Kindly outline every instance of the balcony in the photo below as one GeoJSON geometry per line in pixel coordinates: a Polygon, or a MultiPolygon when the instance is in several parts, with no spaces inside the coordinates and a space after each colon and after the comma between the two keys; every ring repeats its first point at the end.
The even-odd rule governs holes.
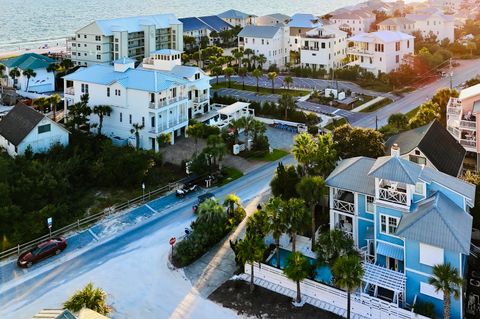
{"type": "Polygon", "coordinates": [[[150,102],[149,104],[149,108],[152,109],[158,109],[178,102],[187,98],[183,96],[178,96],[174,98],[168,98],[170,99],[165,98],[155,102],[150,102]]]}
{"type": "Polygon", "coordinates": [[[75,92],[74,87],[68,87],[66,88],[65,89],[64,94],[67,95],[75,95],[75,92]]]}
{"type": "Polygon", "coordinates": [[[407,205],[408,203],[408,199],[407,195],[406,190],[397,188],[391,185],[390,186],[386,185],[388,186],[380,187],[379,190],[379,199],[384,201],[391,202],[396,204],[407,205]]]}
{"type": "Polygon", "coordinates": [[[315,34],[307,34],[304,36],[305,38],[322,39],[330,39],[335,38],[335,35],[333,34],[326,34],[326,35],[319,33],[315,34]]]}
{"type": "Polygon", "coordinates": [[[476,130],[476,121],[468,120],[461,120],[459,126],[460,129],[475,130],[476,130]]]}
{"type": "Polygon", "coordinates": [[[321,49],[318,47],[310,47],[304,46],[300,49],[308,51],[318,51],[321,49]]]}
{"type": "Polygon", "coordinates": [[[333,209],[343,212],[351,214],[355,214],[354,194],[351,192],[340,190],[335,190],[334,192],[333,205],[333,209]]]}
{"type": "Polygon", "coordinates": [[[209,101],[209,96],[207,95],[203,95],[201,96],[195,97],[193,98],[193,102],[198,104],[203,103],[209,101]]]}
{"type": "Polygon", "coordinates": [[[356,55],[361,55],[368,56],[370,57],[374,55],[374,52],[366,49],[354,47],[352,47],[347,49],[347,54],[356,55]]]}

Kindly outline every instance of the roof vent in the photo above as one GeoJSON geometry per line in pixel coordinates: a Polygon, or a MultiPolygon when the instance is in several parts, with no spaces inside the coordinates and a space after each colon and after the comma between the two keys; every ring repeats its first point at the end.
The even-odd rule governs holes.
{"type": "Polygon", "coordinates": [[[391,156],[394,157],[400,157],[400,147],[396,143],[392,145],[391,150],[391,156]]]}

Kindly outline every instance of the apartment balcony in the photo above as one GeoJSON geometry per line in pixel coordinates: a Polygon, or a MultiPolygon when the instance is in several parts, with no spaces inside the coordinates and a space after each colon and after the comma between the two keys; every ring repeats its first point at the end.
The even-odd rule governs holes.
{"type": "Polygon", "coordinates": [[[461,129],[472,130],[476,130],[476,121],[468,120],[461,120],[459,124],[459,128],[461,129]]]}
{"type": "Polygon", "coordinates": [[[310,51],[318,51],[321,49],[318,47],[308,47],[305,46],[301,47],[301,50],[310,51]]]}
{"type": "Polygon", "coordinates": [[[337,210],[338,211],[353,214],[355,213],[354,195],[352,192],[340,190],[335,190],[334,192],[333,203],[333,209],[337,210]]]}
{"type": "Polygon", "coordinates": [[[174,98],[165,99],[167,98],[154,102],[150,102],[149,104],[149,108],[152,109],[159,109],[163,107],[168,106],[172,104],[176,103],[185,99],[187,98],[183,96],[178,96],[174,98]]]}
{"type": "Polygon", "coordinates": [[[459,141],[462,146],[468,151],[472,152],[476,152],[477,150],[476,144],[476,140],[472,139],[460,139],[459,141]]]}
{"type": "Polygon", "coordinates": [[[335,38],[335,35],[333,34],[324,35],[319,33],[317,34],[307,34],[303,37],[305,38],[320,39],[330,39],[335,38]]]}

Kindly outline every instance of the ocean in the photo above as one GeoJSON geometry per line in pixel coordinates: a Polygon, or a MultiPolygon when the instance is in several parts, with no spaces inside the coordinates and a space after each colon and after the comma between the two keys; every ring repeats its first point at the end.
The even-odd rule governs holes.
{"type": "Polygon", "coordinates": [[[324,14],[341,7],[356,4],[364,0],[201,0],[79,0],[75,1],[69,0],[0,0],[0,51],[7,51],[28,48],[37,48],[47,44],[55,46],[58,42],[61,46],[66,37],[73,35],[76,30],[97,19],[156,14],[161,13],[173,13],[180,17],[211,15],[217,14],[232,8],[248,13],[259,15],[274,13],[282,13],[290,15],[298,12],[303,13],[324,14]]]}

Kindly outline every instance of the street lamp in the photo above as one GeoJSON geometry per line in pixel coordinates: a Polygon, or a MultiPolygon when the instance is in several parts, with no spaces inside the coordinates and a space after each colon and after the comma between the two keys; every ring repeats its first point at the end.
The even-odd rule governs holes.
{"type": "Polygon", "coordinates": [[[145,193],[145,183],[142,182],[142,201],[144,201],[145,193]]]}

